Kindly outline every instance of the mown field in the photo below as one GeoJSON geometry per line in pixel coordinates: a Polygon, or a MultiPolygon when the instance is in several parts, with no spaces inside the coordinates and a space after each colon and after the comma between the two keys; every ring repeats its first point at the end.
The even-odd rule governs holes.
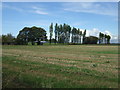
{"type": "Polygon", "coordinates": [[[118,46],[106,45],[59,45],[33,46],[7,46],[7,45],[2,47],[2,66],[3,74],[2,72],[3,84],[3,88],[118,88],[118,46]]]}

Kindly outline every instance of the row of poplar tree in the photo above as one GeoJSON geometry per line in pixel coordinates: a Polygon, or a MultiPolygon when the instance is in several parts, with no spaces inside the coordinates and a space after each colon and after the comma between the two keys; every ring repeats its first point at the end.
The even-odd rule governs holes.
{"type": "Polygon", "coordinates": [[[110,39],[111,39],[110,35],[104,34],[100,32],[99,35],[99,44],[103,43],[108,44],[110,44],[110,39]]]}
{"type": "Polygon", "coordinates": [[[80,43],[81,44],[83,40],[84,43],[84,39],[86,35],[86,30],[84,30],[83,34],[82,31],[80,31],[79,27],[78,29],[74,27],[72,29],[70,25],[64,23],[62,26],[62,24],[58,25],[56,22],[54,29],[54,30],[53,32],[53,24],[52,22],[49,28],[50,36],[50,44],[52,39],[53,33],[54,32],[55,34],[55,43],[69,43],[70,41],[70,37],[71,39],[71,43],[80,43]]]}
{"type": "MultiPolygon", "coordinates": [[[[57,22],[54,27],[54,30],[53,29],[53,24],[52,22],[49,28],[50,36],[50,44],[52,39],[53,33],[54,32],[55,36],[55,43],[69,43],[70,41],[70,37],[71,39],[71,43],[73,43],[84,44],[84,43],[86,36],[86,29],[82,32],[78,27],[78,29],[74,27],[72,29],[70,25],[64,23],[62,26],[62,24],[58,25],[57,22]]],[[[99,35],[98,41],[99,39],[99,44],[103,43],[108,44],[110,43],[110,39],[111,39],[110,35],[107,35],[100,32],[99,35]]]]}

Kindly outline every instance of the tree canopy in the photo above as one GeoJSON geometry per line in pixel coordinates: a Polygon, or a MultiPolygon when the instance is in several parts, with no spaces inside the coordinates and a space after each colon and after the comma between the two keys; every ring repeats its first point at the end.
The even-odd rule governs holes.
{"type": "Polygon", "coordinates": [[[106,44],[110,44],[110,42],[111,36],[100,32],[99,35],[99,44],[103,43],[102,44],[104,43],[106,44]]]}
{"type": "Polygon", "coordinates": [[[13,34],[9,33],[6,35],[2,35],[2,44],[5,45],[3,44],[8,44],[8,45],[12,43],[12,45],[15,41],[15,37],[11,35],[13,34]]]}
{"type": "Polygon", "coordinates": [[[84,40],[84,44],[97,44],[98,40],[98,38],[94,36],[88,36],[90,37],[85,37],[84,40]]]}
{"type": "MultiPolygon", "coordinates": [[[[67,43],[67,44],[71,42],[72,43],[77,43],[81,44],[82,43],[81,40],[82,34],[82,30],[81,32],[79,28],[77,28],[73,27],[73,28],[69,25],[64,23],[63,25],[61,24],[59,25],[56,23],[53,29],[53,24],[52,22],[49,29],[50,35],[50,42],[52,37],[52,36],[51,32],[52,34],[54,29],[55,37],[55,41],[54,39],[55,43],[64,43],[62,44],[66,43],[67,43]]],[[[86,32],[86,31],[85,29],[84,36],[85,38],[86,32]]]]}
{"type": "MultiPolygon", "coordinates": [[[[85,29],[84,31],[80,29],[75,27],[71,27],[70,25],[63,23],[65,24],[57,24],[57,22],[54,26],[52,22],[49,27],[49,33],[50,37],[49,38],[50,44],[53,43],[61,43],[66,44],[64,43],[69,44],[97,44],[98,39],[99,40],[99,44],[110,44],[110,42],[111,36],[103,33],[101,32],[100,31],[99,36],[98,38],[94,36],[92,36],[86,37],[86,34],[87,30],[85,29]]],[[[17,38],[15,38],[15,37],[11,35],[13,34],[2,35],[2,43],[5,44],[5,43],[9,44],[14,42],[15,44],[22,45],[27,45],[30,41],[33,46],[35,43],[36,42],[39,46],[42,42],[40,41],[47,41],[47,38],[45,29],[44,29],[40,27],[32,26],[34,27],[24,27],[21,31],[20,29],[18,36],[17,34],[17,38]]]]}
{"type": "Polygon", "coordinates": [[[39,41],[46,40],[47,39],[46,32],[43,28],[32,26],[34,27],[29,28],[31,27],[26,27],[19,31],[19,33],[17,37],[18,43],[21,44],[27,44],[28,42],[32,42],[33,45],[34,43],[34,41],[39,41]]]}

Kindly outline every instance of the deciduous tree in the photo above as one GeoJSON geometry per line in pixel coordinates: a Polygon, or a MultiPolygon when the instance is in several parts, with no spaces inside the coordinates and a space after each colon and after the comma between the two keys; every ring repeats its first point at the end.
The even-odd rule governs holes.
{"type": "Polygon", "coordinates": [[[49,28],[50,36],[50,43],[51,45],[51,41],[53,34],[53,24],[52,22],[49,28]]]}

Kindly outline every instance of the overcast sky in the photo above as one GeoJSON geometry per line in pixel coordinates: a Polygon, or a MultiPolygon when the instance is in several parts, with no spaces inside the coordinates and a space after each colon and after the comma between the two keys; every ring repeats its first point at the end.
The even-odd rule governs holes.
{"type": "Polygon", "coordinates": [[[29,27],[36,26],[44,28],[47,32],[48,33],[50,23],[53,22],[55,26],[55,23],[62,24],[64,23],[68,24],[73,27],[79,28],[82,30],[87,30],[87,36],[91,35],[94,36],[98,36],[99,32],[102,32],[111,35],[112,39],[112,42],[116,42],[117,41],[118,31],[118,3],[116,2],[74,2],[3,2],[2,5],[2,24],[3,28],[2,32],[3,34],[12,33],[15,37],[20,32],[18,31],[22,29],[25,27],[29,27]]]}

